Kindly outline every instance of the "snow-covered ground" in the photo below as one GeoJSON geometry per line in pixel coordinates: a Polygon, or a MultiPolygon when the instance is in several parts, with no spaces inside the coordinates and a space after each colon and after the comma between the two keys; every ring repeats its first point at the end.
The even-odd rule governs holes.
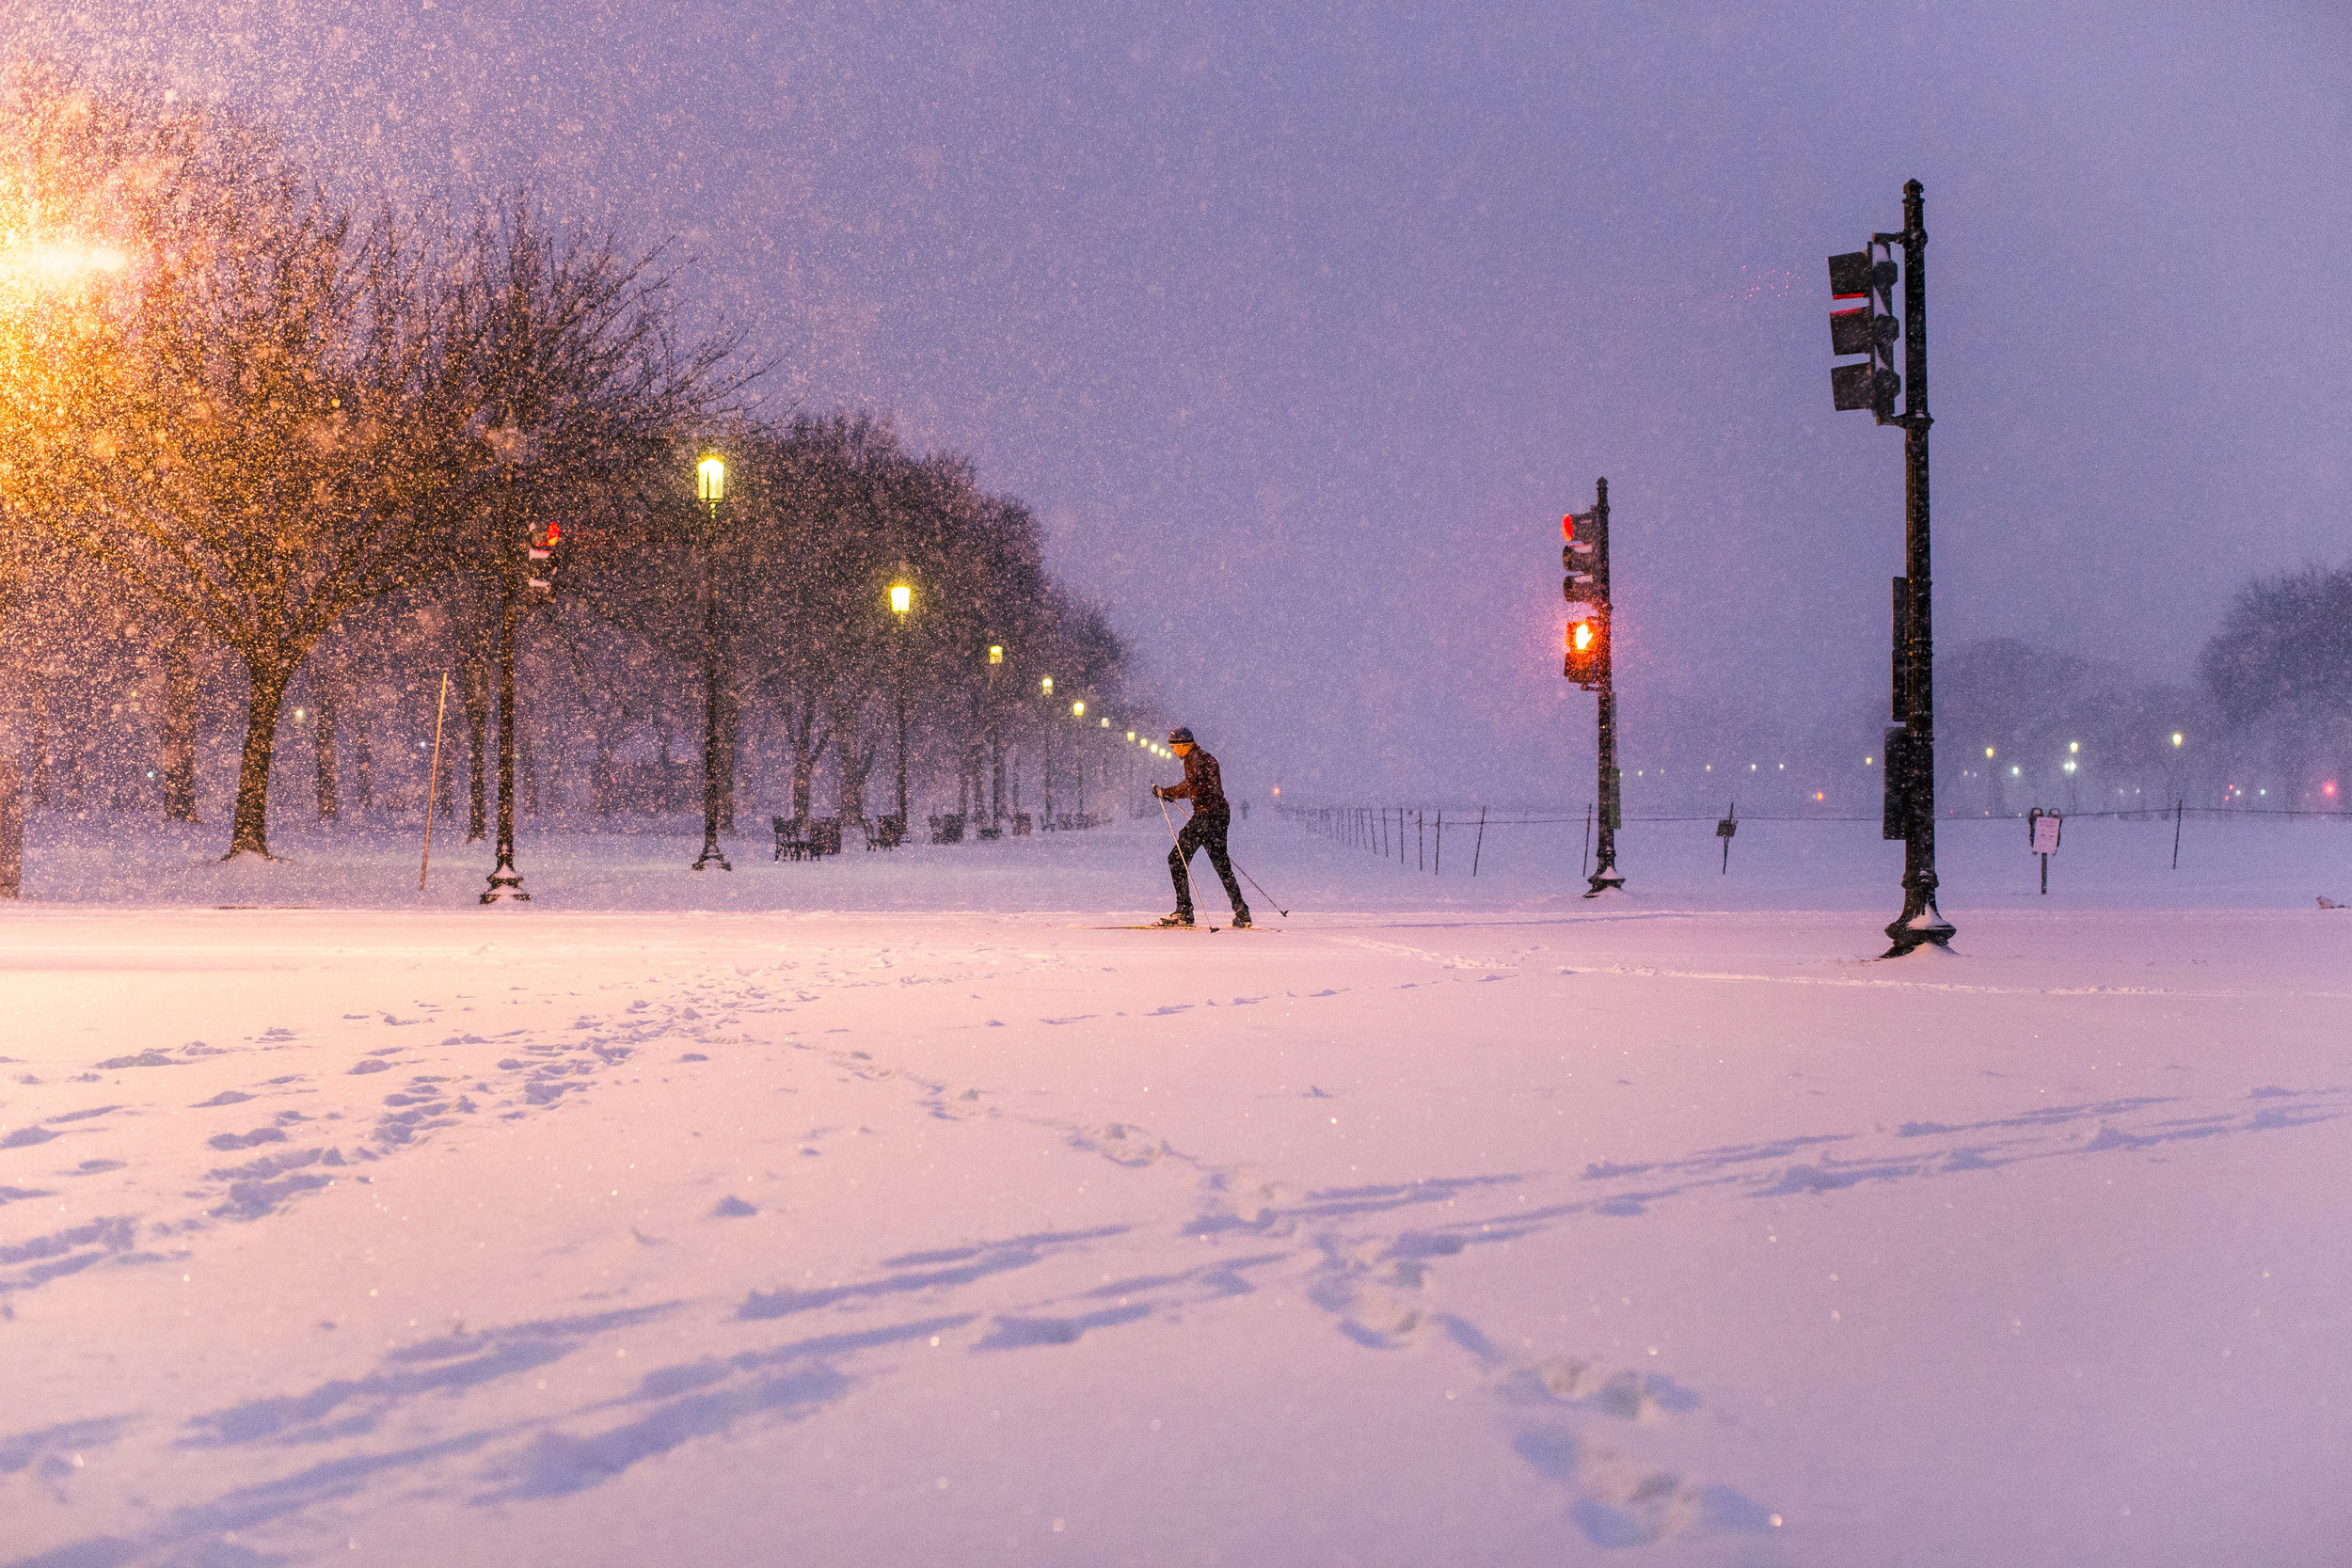
{"type": "Polygon", "coordinates": [[[1260,811],[1235,850],[1295,913],[1250,934],[1104,929],[1167,908],[1158,816],[1095,832],[777,865],[746,835],[730,874],[689,873],[696,832],[524,835],[530,909],[473,908],[486,858],[444,839],[425,894],[405,837],[285,832],[280,864],[217,866],[217,841],[109,822],[38,824],[24,900],[0,927],[0,1560],[17,1564],[395,1562],[2138,1564],[2341,1562],[2352,1550],[2352,1367],[2341,1333],[2352,1266],[2338,1191],[2352,1162],[2352,839],[2334,824],[2188,821],[2176,874],[2169,823],[2072,823],[2045,900],[2017,823],[1950,823],[1942,856],[1958,951],[1874,963],[1901,855],[1868,825],[1747,825],[1724,876],[1708,825],[1634,826],[1622,838],[1630,895],[1597,906],[1573,898],[1578,828],[1489,830],[1475,880],[1451,816],[1441,877],[1311,836],[1260,811]]]}

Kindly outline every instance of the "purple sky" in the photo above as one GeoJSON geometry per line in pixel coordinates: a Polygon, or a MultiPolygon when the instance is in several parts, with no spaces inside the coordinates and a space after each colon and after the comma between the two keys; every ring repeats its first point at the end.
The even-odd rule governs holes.
{"type": "Polygon", "coordinates": [[[1830,408],[1825,256],[1898,224],[1904,179],[1928,188],[1939,643],[2010,634],[2180,679],[2245,576],[2345,556],[2352,23],[2342,6],[1494,7],[805,7],[291,0],[244,5],[15,2],[0,22],[0,48],[42,48],[257,105],[366,179],[453,195],[528,177],[557,205],[693,258],[683,286],[784,361],[771,400],[893,410],[914,444],[956,446],[1048,521],[1057,570],[1110,607],[1171,718],[1188,720],[1246,788],[1287,779],[1301,794],[1582,801],[1589,794],[1591,702],[1559,678],[1558,515],[1612,481],[1626,764],[1746,760],[1883,702],[1888,578],[1901,566],[1900,436],[1830,408]]]}

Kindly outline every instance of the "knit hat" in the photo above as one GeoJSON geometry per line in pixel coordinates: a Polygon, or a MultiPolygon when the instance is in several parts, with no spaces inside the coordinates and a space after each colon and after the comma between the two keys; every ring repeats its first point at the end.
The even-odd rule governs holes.
{"type": "Polygon", "coordinates": [[[1171,731],[1168,737],[1168,745],[1186,744],[1195,744],[1194,735],[1188,727],[1179,726],[1171,731]]]}

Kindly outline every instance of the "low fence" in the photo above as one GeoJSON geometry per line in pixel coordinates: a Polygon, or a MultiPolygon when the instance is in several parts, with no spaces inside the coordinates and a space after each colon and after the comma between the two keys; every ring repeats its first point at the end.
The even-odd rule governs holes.
{"type": "MultiPolygon", "coordinates": [[[[1287,818],[1306,831],[1427,874],[1441,875],[1450,811],[1458,869],[1462,864],[1464,837],[1470,838],[1467,875],[1475,877],[1483,862],[1485,839],[1491,830],[1582,825],[1588,864],[1596,807],[1491,807],[1484,804],[1459,805],[1295,804],[1286,800],[1279,808],[1287,818]]],[[[2188,818],[2352,820],[2352,810],[2225,806],[2187,806],[2178,800],[2172,806],[2061,813],[2062,821],[2169,821],[2174,827],[2173,869],[2188,818]]],[[[1762,813],[1726,817],[1708,815],[1621,816],[1618,825],[1705,824],[1709,838],[1731,836],[1722,832],[1724,823],[1879,823],[1880,814],[1762,813]]],[[[2026,825],[2029,814],[1949,814],[1937,817],[1939,827],[2000,822],[2026,825]]]]}

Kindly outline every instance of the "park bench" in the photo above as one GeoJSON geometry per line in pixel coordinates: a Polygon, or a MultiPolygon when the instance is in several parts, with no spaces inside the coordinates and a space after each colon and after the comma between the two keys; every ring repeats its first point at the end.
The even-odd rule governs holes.
{"type": "Polygon", "coordinates": [[[774,840],[774,853],[772,859],[778,861],[788,859],[796,862],[811,858],[816,849],[810,835],[810,824],[804,819],[773,816],[771,819],[774,840]]]}

